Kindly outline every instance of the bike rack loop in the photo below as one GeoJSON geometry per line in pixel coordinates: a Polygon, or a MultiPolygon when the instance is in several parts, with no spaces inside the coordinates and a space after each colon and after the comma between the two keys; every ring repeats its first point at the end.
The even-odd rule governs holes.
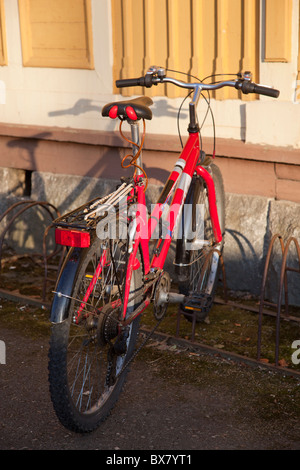
{"type": "Polygon", "coordinates": [[[284,319],[300,322],[300,318],[296,317],[290,317],[288,309],[288,292],[287,271],[295,272],[300,274],[300,247],[296,237],[289,237],[285,245],[281,235],[275,234],[272,238],[269,247],[266,259],[263,276],[261,289],[259,311],[257,353],[257,360],[260,360],[261,356],[261,341],[262,327],[263,307],[266,306],[276,307],[276,329],[275,352],[275,366],[278,366],[279,354],[280,323],[282,307],[282,302],[283,288],[284,290],[285,300],[284,319]],[[278,287],[278,295],[277,304],[269,302],[264,299],[267,278],[271,256],[274,245],[277,240],[279,240],[281,248],[282,259],[280,275],[278,287]],[[290,247],[292,243],[294,244],[297,252],[299,267],[298,269],[287,266],[287,259],[290,247]]]}
{"type": "MultiPolygon", "coordinates": [[[[27,210],[35,206],[42,207],[50,216],[53,220],[61,215],[54,205],[45,201],[38,201],[26,200],[24,201],[19,201],[15,203],[2,213],[0,217],[0,222],[12,211],[19,206],[26,205],[26,206],[20,209],[10,220],[3,231],[0,240],[0,269],[1,271],[1,266],[2,250],[4,239],[7,232],[15,220],[27,210]],[[54,217],[51,208],[56,215],[54,217]]],[[[56,246],[54,250],[51,254],[47,256],[46,251],[46,238],[48,234],[50,226],[44,231],[43,242],[43,254],[36,253],[29,256],[42,256],[44,261],[44,270],[45,272],[43,288],[43,300],[45,300],[46,291],[47,273],[47,261],[61,250],[61,248],[56,246]]],[[[25,255],[19,255],[20,258],[25,255]]]]}

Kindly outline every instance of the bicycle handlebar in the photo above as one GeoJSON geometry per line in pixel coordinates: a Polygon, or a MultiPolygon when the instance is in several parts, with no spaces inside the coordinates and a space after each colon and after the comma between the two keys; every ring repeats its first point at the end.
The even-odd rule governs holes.
{"type": "Polygon", "coordinates": [[[165,76],[164,69],[158,69],[151,67],[144,77],[116,80],[116,86],[120,88],[124,87],[141,86],[149,88],[160,83],[172,83],[182,88],[204,90],[215,90],[227,86],[235,87],[238,90],[245,94],[253,93],[267,96],[277,98],[280,94],[279,90],[270,87],[257,84],[251,81],[251,72],[245,72],[243,78],[239,78],[235,80],[221,82],[214,84],[205,84],[201,82],[197,83],[188,83],[171,78],[165,76]]]}
{"type": "Polygon", "coordinates": [[[275,98],[279,98],[278,97],[280,93],[279,90],[269,87],[261,85],[248,81],[242,80],[238,80],[236,83],[235,88],[242,91],[243,94],[253,93],[267,96],[275,98]]]}

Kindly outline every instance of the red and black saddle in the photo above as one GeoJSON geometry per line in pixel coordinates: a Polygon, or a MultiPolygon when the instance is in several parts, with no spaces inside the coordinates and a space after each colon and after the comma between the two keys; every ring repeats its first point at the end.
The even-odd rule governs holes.
{"type": "Polygon", "coordinates": [[[152,98],[146,96],[142,96],[137,98],[128,100],[109,103],[105,105],[102,109],[102,115],[114,119],[118,117],[122,120],[130,120],[135,121],[141,119],[152,120],[152,110],[148,107],[153,104],[152,98]]]}

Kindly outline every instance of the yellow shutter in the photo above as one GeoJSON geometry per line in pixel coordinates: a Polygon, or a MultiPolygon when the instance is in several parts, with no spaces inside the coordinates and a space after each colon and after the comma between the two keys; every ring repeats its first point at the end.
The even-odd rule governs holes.
{"type": "MultiPolygon", "coordinates": [[[[258,79],[259,50],[259,0],[112,0],[113,43],[114,57],[113,79],[138,77],[144,74],[150,65],[159,65],[171,69],[190,73],[201,79],[212,74],[225,74],[248,70],[252,71],[254,79],[258,79]]],[[[150,90],[146,90],[147,94],[155,95],[182,96],[186,92],[169,85],[165,91],[162,87],[154,87],[150,90]]],[[[228,89],[218,92],[215,98],[237,98],[237,91],[228,89]]],[[[139,88],[121,90],[126,95],[141,93],[139,88]]],[[[254,99],[253,95],[243,96],[243,99],[254,99]]]]}
{"type": "Polygon", "coordinates": [[[0,64],[1,66],[6,65],[7,65],[7,58],[6,39],[5,18],[4,5],[4,0],[0,0],[0,64]]]}
{"type": "Polygon", "coordinates": [[[298,102],[300,101],[300,17],[299,19],[299,25],[298,42],[298,69],[296,85],[296,95],[295,97],[298,102]]]}
{"type": "Polygon", "coordinates": [[[89,69],[94,68],[93,59],[92,36],[91,4],[90,0],[19,0],[19,6],[23,62],[23,66],[40,67],[55,67],[89,69]]]}
{"type": "Polygon", "coordinates": [[[265,62],[289,62],[291,59],[292,11],[292,0],[265,0],[265,62]]]}

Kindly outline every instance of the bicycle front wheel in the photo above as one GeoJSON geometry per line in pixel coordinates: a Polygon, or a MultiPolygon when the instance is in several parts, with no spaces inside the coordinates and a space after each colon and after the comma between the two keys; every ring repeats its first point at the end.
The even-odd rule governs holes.
{"type": "MultiPolygon", "coordinates": [[[[204,320],[207,316],[212,306],[218,280],[220,261],[220,256],[223,250],[224,241],[217,245],[215,244],[212,227],[208,202],[208,194],[206,184],[201,178],[194,177],[190,189],[188,193],[184,210],[189,211],[189,217],[183,217],[183,236],[177,243],[176,261],[179,285],[179,292],[186,296],[186,300],[180,307],[188,320],[192,320],[194,315],[197,322],[204,320]]],[[[224,237],[225,225],[225,196],[222,177],[220,170],[215,164],[211,164],[208,168],[213,178],[215,187],[217,208],[221,231],[224,237]]]]}
{"type": "MultiPolygon", "coordinates": [[[[68,319],[52,326],[49,354],[49,377],[51,397],[55,411],[60,421],[67,429],[81,433],[93,431],[107,416],[120,395],[128,370],[125,365],[133,353],[138,333],[138,319],[134,320],[125,330],[119,332],[119,320],[122,304],[123,289],[127,266],[127,241],[113,240],[100,241],[97,237],[89,248],[83,250],[77,271],[68,314],[68,319]]],[[[131,291],[127,314],[134,310],[141,300],[142,278],[141,267],[133,272],[130,290],[131,291]]]]}

